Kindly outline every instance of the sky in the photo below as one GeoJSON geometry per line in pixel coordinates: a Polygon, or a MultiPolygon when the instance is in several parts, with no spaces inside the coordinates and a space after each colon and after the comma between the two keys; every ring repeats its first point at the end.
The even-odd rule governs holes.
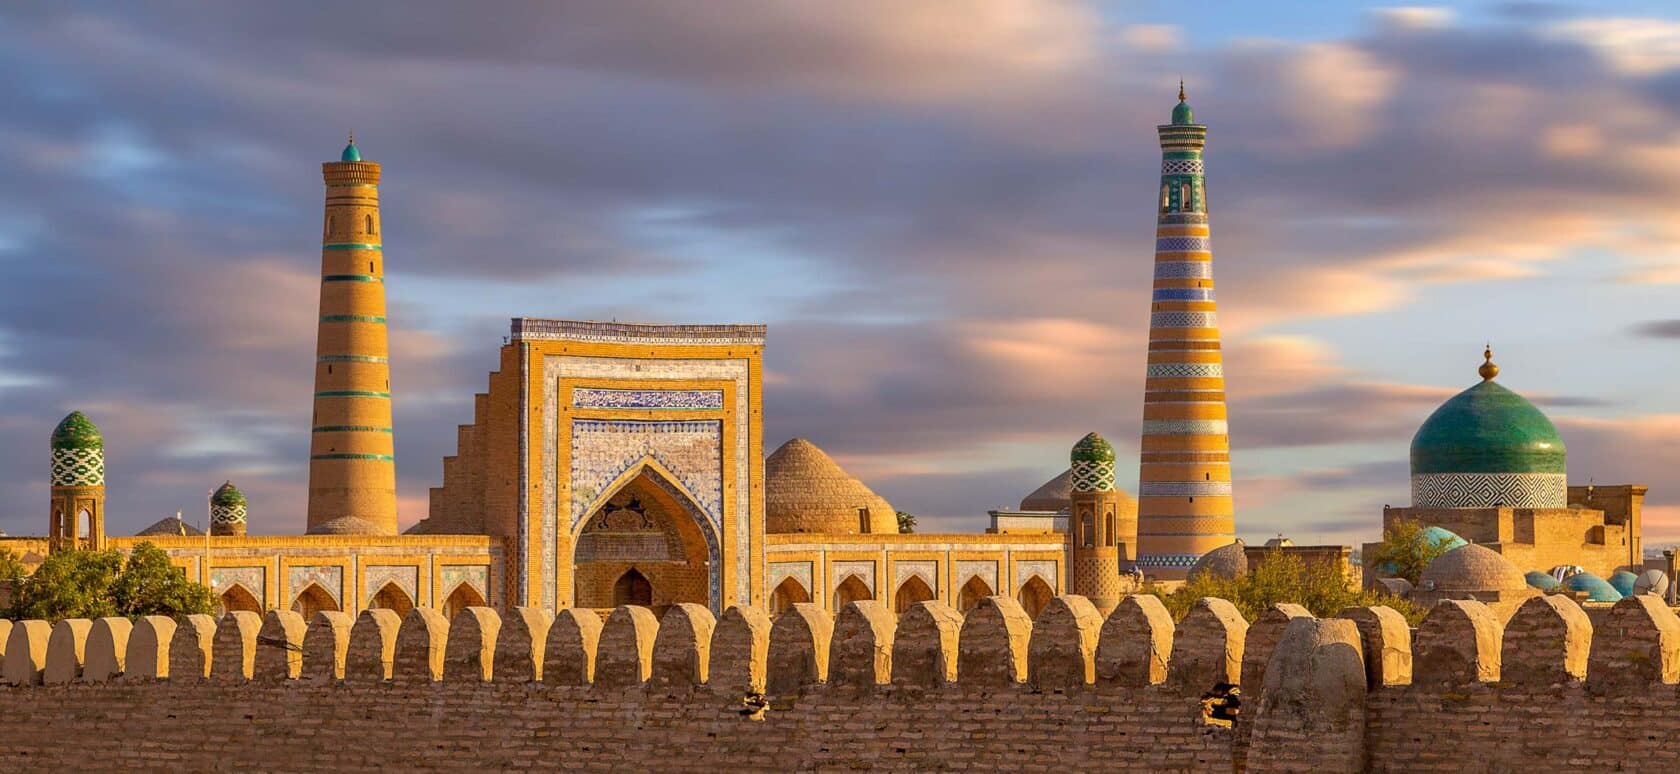
{"type": "Polygon", "coordinates": [[[1168,119],[1180,77],[1208,134],[1207,175],[1230,404],[1239,534],[1349,544],[1378,538],[1382,505],[1406,505],[1408,441],[1434,406],[1475,381],[1483,343],[1492,342],[1504,384],[1534,399],[1561,429],[1574,483],[1648,483],[1647,542],[1680,539],[1680,319],[1680,13],[1668,3],[1472,3],[1400,8],[1337,3],[1081,2],[1074,0],[618,2],[610,3],[6,3],[0,9],[0,399],[0,531],[44,534],[50,430],[69,409],[88,412],[106,436],[109,532],[125,535],[178,510],[201,520],[206,491],[231,478],[250,496],[253,533],[303,529],[322,191],[319,169],[354,131],[365,158],[381,163],[401,524],[417,522],[513,317],[767,323],[765,449],[806,436],[930,531],[973,531],[1065,467],[1069,446],[1092,429],[1116,443],[1125,487],[1134,491],[1159,153],[1154,127],[1168,119]]]}

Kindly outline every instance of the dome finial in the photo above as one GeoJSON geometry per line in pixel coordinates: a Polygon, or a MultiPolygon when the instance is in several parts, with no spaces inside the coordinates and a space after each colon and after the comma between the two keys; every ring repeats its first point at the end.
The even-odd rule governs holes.
{"type": "Polygon", "coordinates": [[[1490,343],[1485,346],[1483,355],[1485,362],[1479,367],[1478,372],[1484,381],[1491,381],[1499,374],[1499,367],[1492,362],[1491,345],[1490,343]]]}
{"type": "Polygon", "coordinates": [[[1184,80],[1181,76],[1179,86],[1178,99],[1181,103],[1186,101],[1186,96],[1184,82],[1184,80]]]}

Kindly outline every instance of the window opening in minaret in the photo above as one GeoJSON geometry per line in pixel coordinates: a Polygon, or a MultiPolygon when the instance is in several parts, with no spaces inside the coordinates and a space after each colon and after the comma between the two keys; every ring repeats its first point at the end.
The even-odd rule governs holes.
{"type": "Polygon", "coordinates": [[[371,214],[365,216],[366,232],[367,234],[372,235],[377,233],[375,229],[374,220],[371,214]]]}

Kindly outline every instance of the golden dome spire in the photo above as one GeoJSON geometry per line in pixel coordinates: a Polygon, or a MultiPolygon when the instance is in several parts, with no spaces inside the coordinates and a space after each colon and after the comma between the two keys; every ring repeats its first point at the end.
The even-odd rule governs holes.
{"type": "Polygon", "coordinates": [[[1489,343],[1484,350],[1484,358],[1485,362],[1479,367],[1478,372],[1484,381],[1491,381],[1499,374],[1499,367],[1492,362],[1491,347],[1489,343]]]}
{"type": "Polygon", "coordinates": [[[1182,102],[1186,101],[1186,95],[1184,85],[1184,81],[1181,76],[1180,82],[1180,86],[1178,96],[1179,101],[1182,102]]]}

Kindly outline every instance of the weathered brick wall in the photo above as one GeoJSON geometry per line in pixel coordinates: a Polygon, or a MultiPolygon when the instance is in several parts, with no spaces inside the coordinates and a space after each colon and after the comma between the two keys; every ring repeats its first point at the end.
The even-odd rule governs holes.
{"type": "Polygon", "coordinates": [[[896,617],[879,601],[852,602],[837,615],[801,604],[773,621],[756,608],[733,607],[719,620],[700,605],[675,605],[658,621],[646,608],[619,608],[603,623],[593,613],[468,608],[451,621],[426,608],[399,620],[387,610],[369,611],[356,620],[326,612],[307,624],[291,613],[133,621],[1,622],[0,769],[484,770],[539,766],[593,770],[848,770],[973,769],[1053,772],[1111,770],[1258,772],[1645,770],[1674,767],[1680,752],[1670,741],[1680,710],[1680,620],[1650,595],[1622,600],[1595,627],[1575,603],[1559,596],[1532,599],[1503,627],[1480,603],[1456,601],[1437,606],[1413,635],[1387,608],[1351,608],[1334,620],[1281,605],[1248,628],[1225,601],[1206,598],[1176,627],[1153,597],[1129,597],[1104,621],[1082,596],[1054,599],[1035,622],[1009,597],[988,597],[964,617],[940,602],[925,602],[896,617]],[[1245,679],[1241,713],[1234,727],[1208,721],[1201,697],[1214,683],[1245,679]]]}

